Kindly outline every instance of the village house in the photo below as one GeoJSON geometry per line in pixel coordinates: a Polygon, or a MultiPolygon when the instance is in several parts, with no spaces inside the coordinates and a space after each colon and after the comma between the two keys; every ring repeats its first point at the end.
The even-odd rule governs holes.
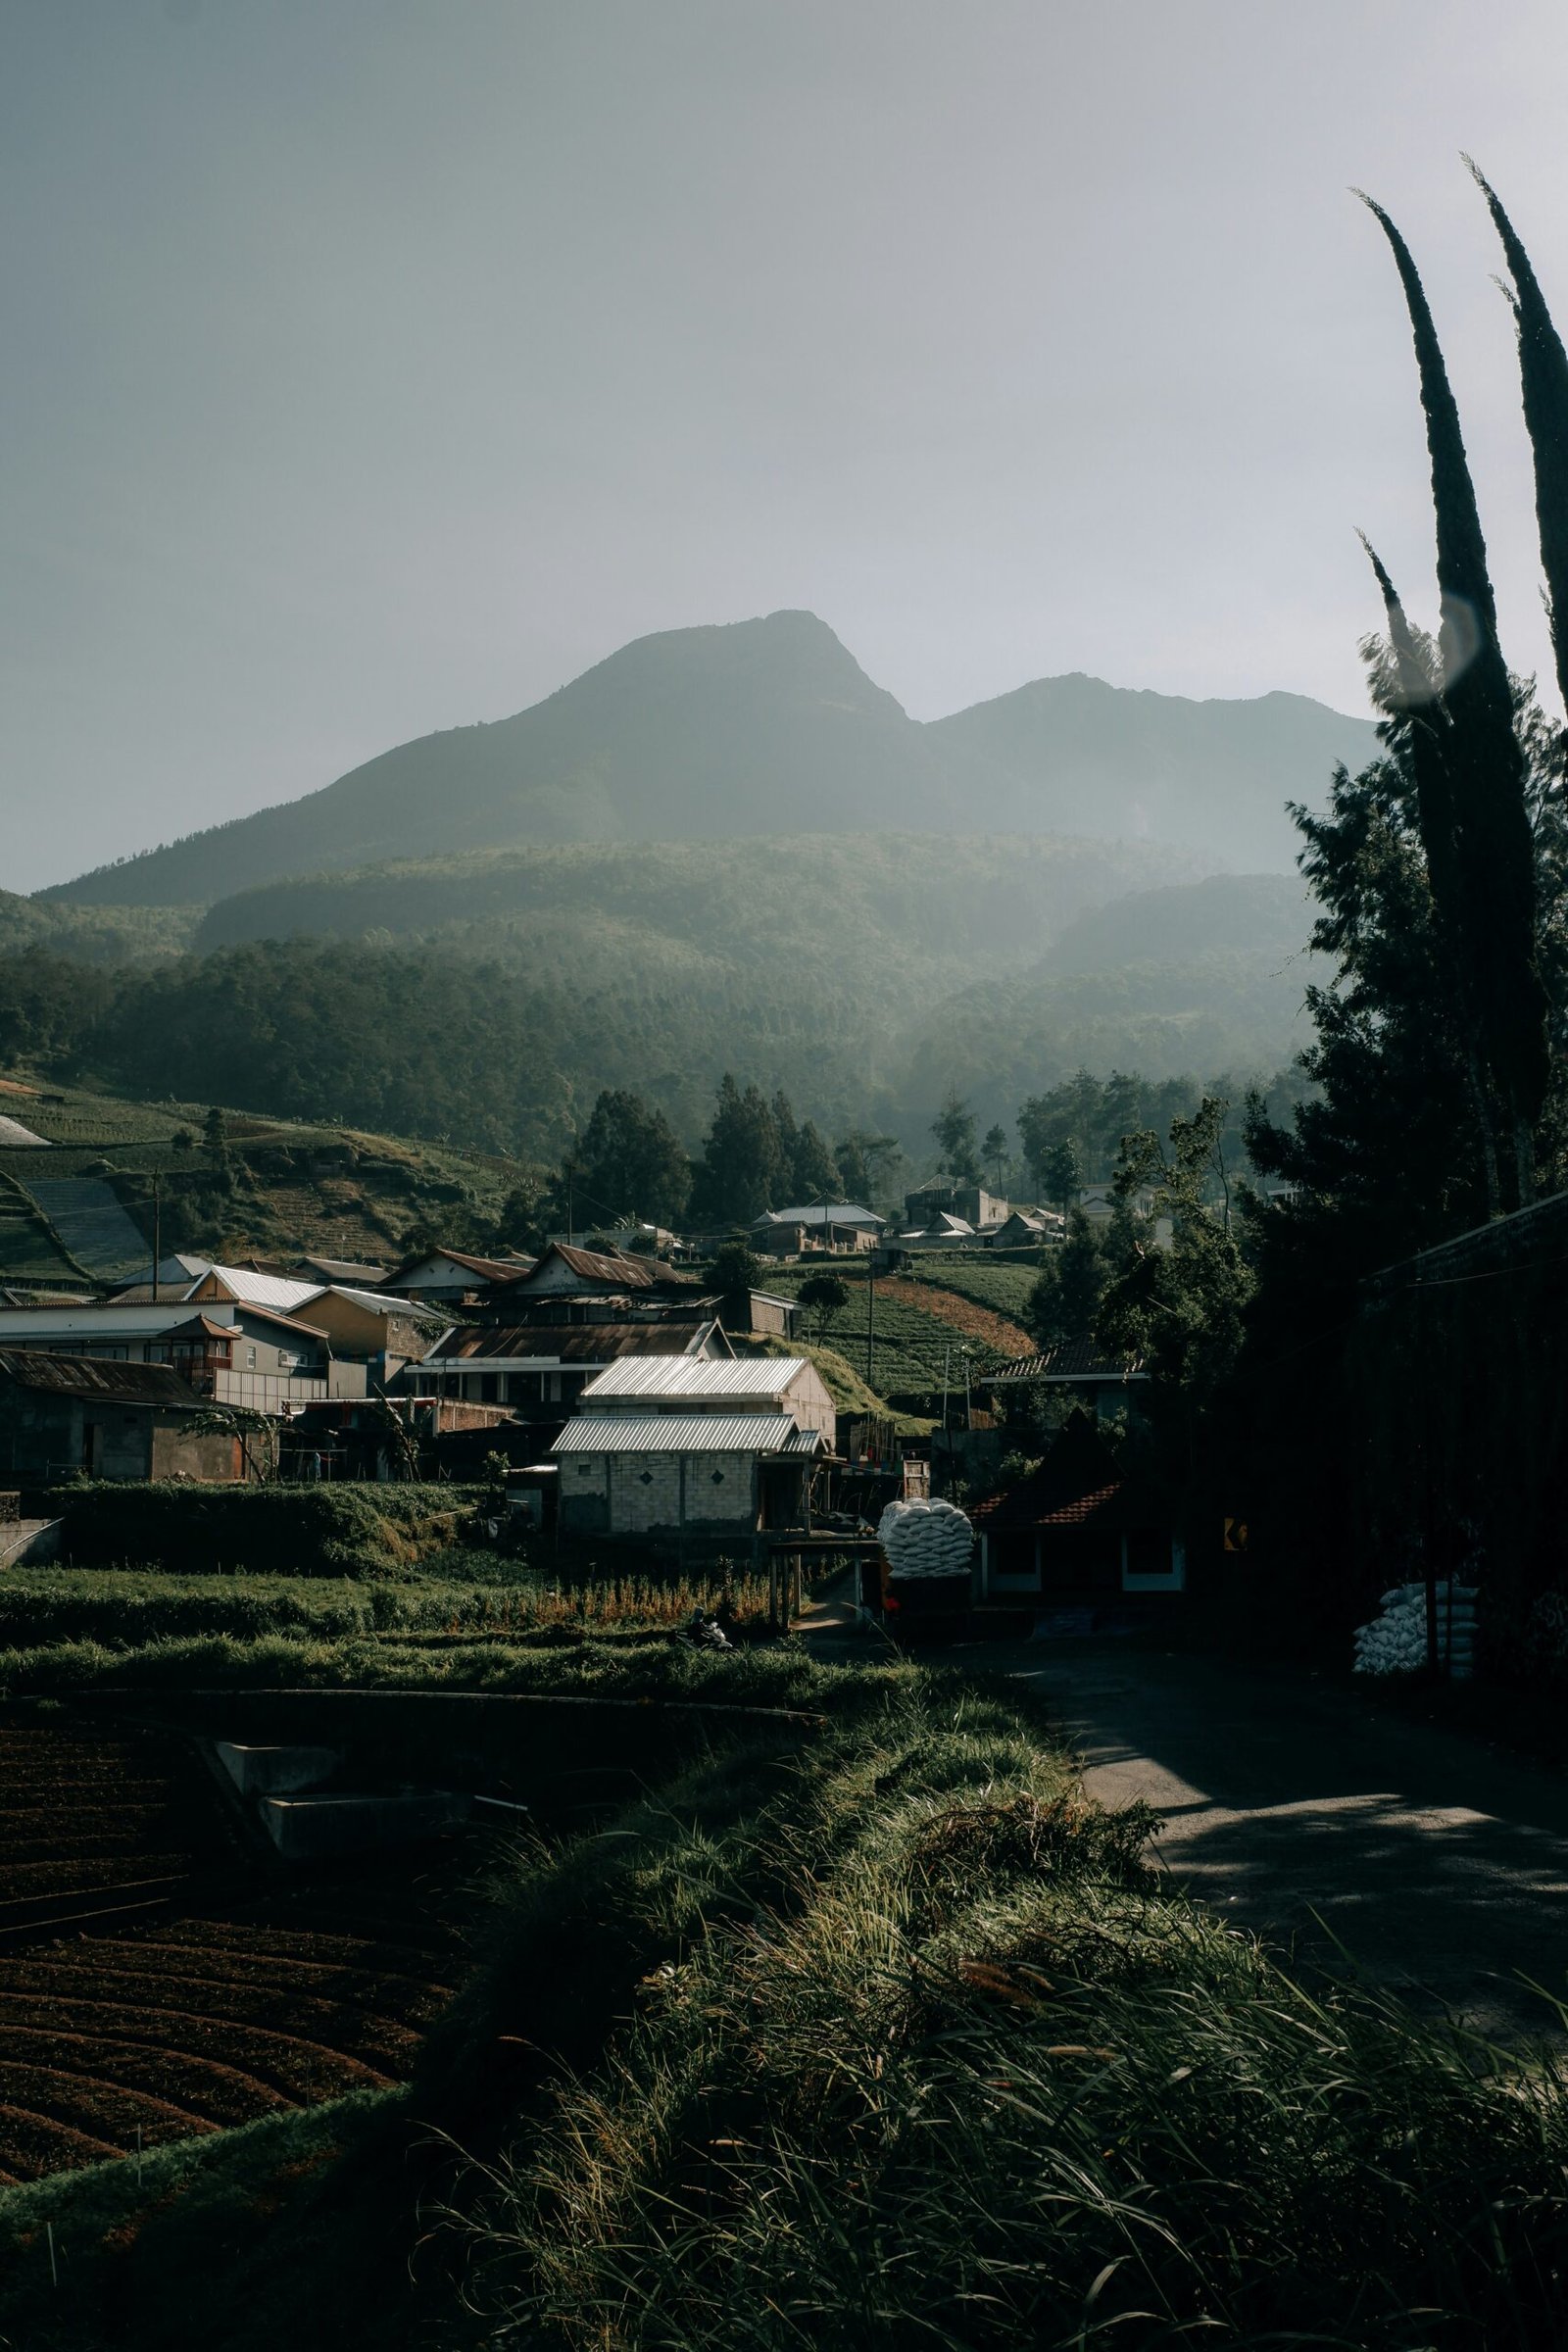
{"type": "Polygon", "coordinates": [[[910,1229],[930,1228],[944,1211],[960,1222],[972,1233],[986,1233],[1004,1222],[1009,1214],[1009,1201],[977,1185],[965,1185],[952,1179],[938,1177],[905,1195],[905,1225],[910,1229]]]}
{"type": "Polygon", "coordinates": [[[313,1293],[300,1306],[297,1318],[325,1334],[336,1357],[353,1359],[366,1365],[369,1388],[385,1391],[407,1365],[420,1361],[452,1323],[446,1310],[410,1300],[397,1294],[362,1291],[336,1282],[313,1293]]]}
{"type": "Polygon", "coordinates": [[[1070,1421],[1045,1459],[1033,1472],[969,1507],[978,1542],[978,1597],[981,1602],[1027,1601],[1116,1615],[1126,1596],[1180,1595],[1186,1583],[1185,1547],[1165,1505],[1136,1480],[1122,1477],[1087,1413],[1070,1421]]]}
{"type": "Polygon", "coordinates": [[[817,1203],[766,1211],[750,1226],[748,1237],[752,1249],[772,1256],[794,1256],[809,1251],[855,1252],[875,1250],[887,1221],[872,1210],[854,1203],[817,1203]]]}
{"type": "Polygon", "coordinates": [[[210,1483],[236,1482],[245,1476],[244,1454],[237,1436],[200,1429],[204,1403],[172,1366],[110,1361],[0,1348],[0,1478],[16,1484],[51,1485],[78,1475],[107,1480],[140,1481],[177,1477],[210,1483]]]}
{"type": "Polygon", "coordinates": [[[698,1297],[693,1285],[663,1261],[636,1254],[597,1250],[563,1243],[548,1243],[532,1265],[515,1268],[508,1282],[494,1286],[483,1301],[483,1312],[499,1322],[618,1320],[656,1317],[669,1307],[687,1307],[698,1297]]]}
{"type": "Polygon", "coordinates": [[[177,1366],[193,1388],[210,1400],[278,1414],[328,1396],[364,1396],[368,1391],[365,1365],[336,1359],[324,1332],[275,1309],[215,1296],[199,1306],[188,1298],[155,1304],[147,1300],[117,1298],[110,1301],[0,1309],[0,1348],[30,1350],[126,1364],[177,1366]]]}
{"type": "Polygon", "coordinates": [[[407,1367],[398,1385],[403,1393],[422,1398],[454,1398],[476,1404],[506,1406],[514,1419],[539,1427],[561,1425],[588,1383],[624,1357],[715,1359],[731,1357],[734,1351],[716,1316],[710,1311],[687,1320],[670,1315],[630,1321],[589,1320],[570,1322],[458,1326],[444,1333],[418,1365],[407,1367]]]}
{"type": "Polygon", "coordinates": [[[407,1260],[384,1275],[380,1287],[424,1303],[449,1307],[461,1307],[514,1280],[530,1266],[528,1259],[490,1259],[440,1247],[407,1260]]]}
{"type": "Polygon", "coordinates": [[[988,1247],[997,1250],[1025,1249],[1062,1241],[1064,1229],[1060,1213],[1039,1208],[1012,1207],[1004,1222],[985,1236],[988,1247]]]}
{"type": "Polygon", "coordinates": [[[836,1409],[814,1367],[803,1357],[769,1357],[728,1362],[632,1360],[616,1364],[587,1386],[574,1415],[550,1449],[561,1467],[560,1524],[567,1532],[712,1543],[806,1527],[809,1517],[809,1474],[831,1451],[836,1409]]]}

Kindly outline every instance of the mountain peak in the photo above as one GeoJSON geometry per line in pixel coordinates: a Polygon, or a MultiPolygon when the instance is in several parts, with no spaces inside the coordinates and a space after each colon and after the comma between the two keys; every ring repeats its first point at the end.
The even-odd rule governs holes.
{"type": "Polygon", "coordinates": [[[201,906],[261,883],[403,859],[563,841],[662,841],[884,830],[935,833],[1073,833],[1191,844],[1224,862],[1283,870],[1295,857],[1285,799],[1320,800],[1337,760],[1361,765],[1373,748],[1372,728],[1296,696],[1208,705],[1113,687],[1084,673],[1043,680],[927,726],[911,720],[895,698],[871,680],[828,624],[808,610],[785,608],[750,619],[654,632],[630,642],[533,707],[502,720],[434,733],[384,753],[308,797],[204,832],[38,895],[112,905],[201,906]]]}

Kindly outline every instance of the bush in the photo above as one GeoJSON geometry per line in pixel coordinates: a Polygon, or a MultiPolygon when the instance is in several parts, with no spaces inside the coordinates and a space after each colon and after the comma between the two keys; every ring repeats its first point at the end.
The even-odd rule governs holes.
{"type": "Polygon", "coordinates": [[[136,1485],[106,1482],[59,1491],[55,1499],[64,1519],[63,1555],[77,1566],[159,1566],[172,1574],[208,1574],[222,1569],[279,1576],[376,1578],[403,1574],[426,1554],[453,1543],[479,1491],[459,1488],[364,1484],[315,1487],[196,1487],[172,1482],[136,1485]]]}

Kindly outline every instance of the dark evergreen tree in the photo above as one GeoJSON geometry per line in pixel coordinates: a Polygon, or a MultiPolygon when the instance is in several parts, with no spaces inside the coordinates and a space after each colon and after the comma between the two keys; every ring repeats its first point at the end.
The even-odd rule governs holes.
{"type": "Polygon", "coordinates": [[[613,1224],[635,1218],[668,1226],[679,1223],[691,1192],[692,1174],[689,1158],[663,1112],[628,1090],[603,1090],[574,1152],[576,1188],[581,1198],[580,1220],[613,1224]]]}
{"type": "Polygon", "coordinates": [[[943,1168],[959,1183],[971,1184],[978,1181],[980,1172],[976,1142],[976,1120],[968,1104],[952,1088],[931,1127],[931,1132],[941,1149],[943,1168]]]}
{"type": "Polygon", "coordinates": [[[1385,211],[1367,198],[1391,244],[1405,295],[1416,350],[1431,465],[1442,619],[1439,646],[1446,728],[1444,738],[1462,917],[1462,954],[1488,1071],[1499,1102],[1500,1123],[1512,1150],[1512,1198],[1527,1200],[1534,1191],[1533,1133],[1544,1101],[1548,1075],[1545,998],[1537,962],[1534,857],[1525,801],[1524,761],[1515,729],[1513,690],[1498,641],[1494,596],[1456,407],[1425,293],[1407,245],[1385,211]]]}
{"type": "Polygon", "coordinates": [[[1538,530],[1560,700],[1568,713],[1568,358],[1526,252],[1496,195],[1472,162],[1471,170],[1486,198],[1505,254],[1513,283],[1524,415],[1534,456],[1538,530]]]}
{"type": "Polygon", "coordinates": [[[797,1137],[790,1167],[790,1189],[793,1204],[800,1205],[822,1201],[830,1202],[840,1198],[840,1174],[838,1164],[823,1136],[813,1121],[808,1119],[802,1126],[797,1137]]]}
{"type": "Polygon", "coordinates": [[[692,1214],[703,1225],[749,1225],[770,1207],[781,1204],[782,1181],[785,1173],[774,1111],[754,1083],[741,1090],[728,1072],[720,1081],[714,1113],[705,1143],[701,1161],[694,1173],[692,1214]]]}

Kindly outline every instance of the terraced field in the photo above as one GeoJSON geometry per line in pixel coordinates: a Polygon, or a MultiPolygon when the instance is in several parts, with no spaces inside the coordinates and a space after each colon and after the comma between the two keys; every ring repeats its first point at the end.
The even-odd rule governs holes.
{"type": "MultiPolygon", "coordinates": [[[[962,1387],[965,1348],[973,1370],[983,1370],[1029,1350],[1033,1343],[1021,1326],[993,1308],[937,1284],[904,1275],[876,1278],[870,1384],[881,1396],[940,1393],[945,1377],[962,1387]]],[[[824,1338],[863,1377],[867,1376],[866,1304],[863,1274],[839,1266],[852,1293],[848,1305],[827,1317],[824,1338]]],[[[809,1264],[768,1272],[767,1286],[789,1296],[813,1269],[809,1264]]],[[[814,1341],[819,1337],[820,1319],[813,1310],[803,1317],[803,1336],[814,1341]]]]}
{"type": "Polygon", "coordinates": [[[240,1846],[198,1758],[173,1739],[34,1724],[0,1727],[0,2183],[27,2180],[405,2079],[422,2033],[449,1996],[452,1941],[433,1903],[385,1866],[337,1872],[330,1887],[266,1879],[240,1846]]]}

